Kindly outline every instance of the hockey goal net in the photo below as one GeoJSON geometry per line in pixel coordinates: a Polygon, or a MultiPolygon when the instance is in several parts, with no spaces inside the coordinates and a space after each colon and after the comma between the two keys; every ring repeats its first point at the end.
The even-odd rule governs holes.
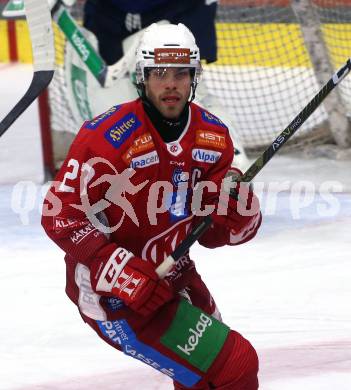
{"type": "MultiPolygon", "coordinates": [[[[331,76],[351,55],[351,0],[221,0],[218,9],[217,20],[218,62],[205,66],[204,80],[209,91],[218,98],[233,119],[235,127],[247,152],[255,153],[270,144],[273,140],[308,102],[331,76]]],[[[307,144],[319,144],[330,143],[345,147],[349,145],[349,125],[348,116],[351,111],[351,78],[344,80],[327,103],[320,107],[289,142],[287,150],[305,148],[307,144]]],[[[67,76],[65,68],[65,58],[69,44],[60,30],[55,26],[57,69],[54,80],[49,88],[50,130],[53,146],[53,165],[58,167],[82,122],[74,113],[67,92],[67,76]]],[[[80,22],[82,18],[82,2],[78,1],[70,12],[80,22]]],[[[84,114],[87,118],[94,113],[83,109],[84,114]]],[[[88,99],[82,90],[81,102],[88,99]]]]}

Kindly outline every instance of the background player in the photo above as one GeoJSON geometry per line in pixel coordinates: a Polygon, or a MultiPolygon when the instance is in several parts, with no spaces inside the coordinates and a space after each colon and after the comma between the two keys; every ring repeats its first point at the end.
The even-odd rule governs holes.
{"type": "Polygon", "coordinates": [[[100,53],[108,65],[113,64],[120,59],[123,55],[122,43],[125,38],[155,22],[162,20],[167,20],[171,23],[183,23],[191,30],[194,35],[201,52],[202,59],[210,63],[216,61],[217,55],[215,20],[217,5],[217,0],[179,0],[175,2],[168,0],[138,0],[134,1],[122,0],[86,0],[84,8],[84,26],[95,34],[98,40],[100,53]]]}

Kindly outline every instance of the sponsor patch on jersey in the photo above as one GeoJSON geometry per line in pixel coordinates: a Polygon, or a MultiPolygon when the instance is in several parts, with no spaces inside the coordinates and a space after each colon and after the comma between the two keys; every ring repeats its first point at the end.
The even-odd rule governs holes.
{"type": "Polygon", "coordinates": [[[225,149],[227,147],[225,135],[213,131],[203,130],[197,130],[196,133],[196,144],[199,145],[204,146],[213,147],[221,149],[225,149]]]}
{"type": "Polygon", "coordinates": [[[198,162],[210,163],[212,164],[217,162],[221,156],[222,154],[221,152],[203,149],[196,148],[192,150],[192,159],[198,162]]]}
{"type": "Polygon", "coordinates": [[[87,223],[88,223],[86,219],[82,220],[78,220],[76,219],[59,217],[55,216],[53,220],[55,233],[59,233],[62,231],[67,230],[71,230],[74,228],[79,228],[87,225],[87,223]]]}
{"type": "Polygon", "coordinates": [[[175,380],[179,382],[184,386],[191,387],[197,383],[201,379],[199,375],[193,372],[188,368],[173,360],[146,344],[138,340],[137,336],[126,320],[122,319],[121,320],[111,321],[96,321],[103,335],[113,343],[122,346],[124,353],[148,365],[175,380]]]}
{"type": "Polygon", "coordinates": [[[133,132],[137,130],[141,125],[141,123],[134,113],[129,113],[111,127],[105,132],[105,139],[114,147],[118,149],[125,141],[125,140],[129,138],[133,132]]]}
{"type": "Polygon", "coordinates": [[[103,335],[108,338],[111,342],[115,344],[122,345],[122,340],[124,339],[128,340],[128,336],[124,333],[122,328],[118,321],[96,321],[103,335]]]}
{"type": "Polygon", "coordinates": [[[170,349],[178,355],[203,372],[207,371],[221,350],[229,332],[229,327],[186,301],[182,300],[179,305],[175,316],[169,328],[161,338],[161,343],[170,349]]]}
{"type": "Polygon", "coordinates": [[[133,158],[130,165],[132,169],[144,168],[148,167],[152,165],[160,163],[159,162],[159,157],[156,150],[151,152],[134,158],[133,158]]]}
{"type": "Polygon", "coordinates": [[[132,145],[122,157],[123,161],[128,165],[129,165],[134,155],[144,152],[153,148],[154,148],[154,143],[152,137],[150,133],[146,133],[144,134],[143,134],[139,137],[135,139],[132,145]]]}
{"type": "Polygon", "coordinates": [[[88,122],[83,126],[88,129],[94,130],[102,123],[116,112],[118,111],[121,106],[122,105],[117,105],[110,108],[110,109],[100,115],[99,115],[92,120],[88,122]]]}
{"type": "Polygon", "coordinates": [[[70,236],[71,242],[77,245],[84,239],[89,235],[94,232],[98,235],[103,234],[91,223],[89,223],[89,224],[78,230],[73,231],[70,236]]]}
{"type": "Polygon", "coordinates": [[[209,112],[202,110],[201,113],[202,118],[205,122],[221,126],[222,127],[227,128],[227,127],[219,118],[214,115],[209,113],[209,112]]]}
{"type": "Polygon", "coordinates": [[[155,48],[154,52],[155,58],[155,64],[167,64],[171,63],[176,64],[190,64],[190,49],[180,48],[155,48]]]}

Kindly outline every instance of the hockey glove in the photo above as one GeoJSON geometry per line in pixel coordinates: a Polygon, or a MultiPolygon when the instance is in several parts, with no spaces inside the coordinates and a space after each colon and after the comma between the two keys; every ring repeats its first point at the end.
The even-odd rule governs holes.
{"type": "Polygon", "coordinates": [[[213,202],[217,206],[211,216],[215,224],[224,225],[236,235],[260,219],[260,210],[259,201],[255,194],[254,194],[252,186],[246,183],[239,183],[235,181],[243,175],[237,168],[231,168],[226,175],[224,191],[228,194],[230,191],[229,201],[227,196],[223,196],[223,194],[213,202]]]}
{"type": "Polygon", "coordinates": [[[164,304],[173,298],[173,292],[167,281],[159,279],[155,271],[155,267],[149,262],[135,256],[130,252],[122,248],[117,248],[112,254],[109,259],[101,264],[101,261],[93,267],[93,271],[97,269],[97,274],[95,278],[96,284],[95,288],[97,292],[106,292],[121,299],[128,306],[133,310],[144,316],[148,316],[154,312],[164,304]]]}

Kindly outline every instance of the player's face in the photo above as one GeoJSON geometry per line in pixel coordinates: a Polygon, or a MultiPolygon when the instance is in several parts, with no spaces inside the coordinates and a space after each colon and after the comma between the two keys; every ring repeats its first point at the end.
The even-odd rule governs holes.
{"type": "Polygon", "coordinates": [[[146,95],[165,118],[172,119],[177,119],[180,115],[189,97],[191,90],[191,84],[192,80],[190,70],[189,68],[174,68],[154,68],[149,71],[149,75],[145,83],[146,95]]]}

